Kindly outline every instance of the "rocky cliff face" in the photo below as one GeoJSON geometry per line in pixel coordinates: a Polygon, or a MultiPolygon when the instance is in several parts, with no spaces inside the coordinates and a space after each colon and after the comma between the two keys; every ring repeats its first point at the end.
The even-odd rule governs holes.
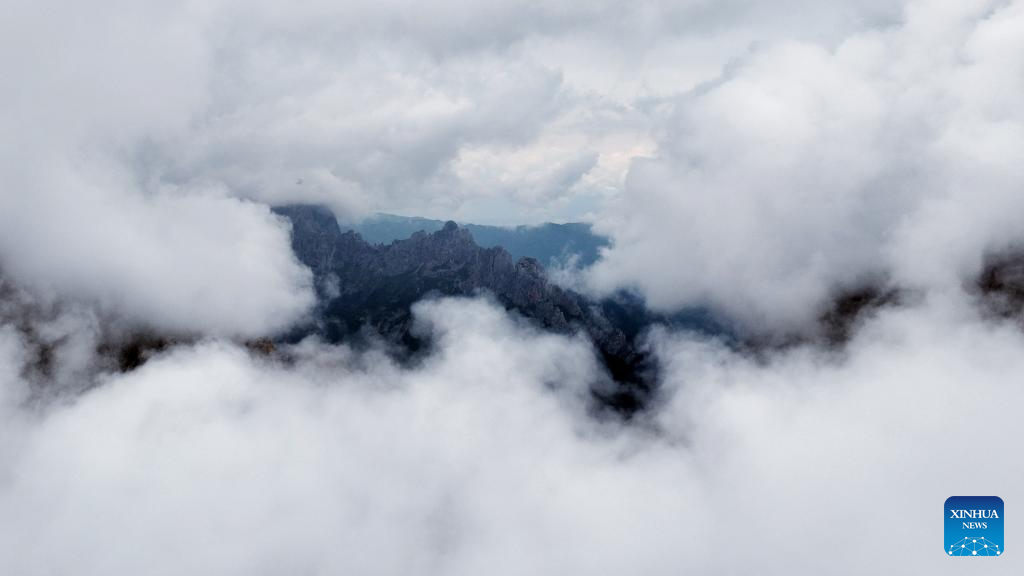
{"type": "Polygon", "coordinates": [[[324,208],[313,206],[291,206],[274,209],[293,223],[292,245],[299,259],[314,271],[320,302],[315,325],[306,328],[336,342],[369,327],[389,341],[414,348],[421,344],[411,332],[411,306],[420,299],[432,296],[471,296],[487,292],[508,309],[518,313],[543,328],[560,333],[584,332],[591,340],[618,386],[603,393],[603,400],[624,412],[639,406],[649,389],[645,384],[646,357],[636,347],[635,334],[628,335],[607,318],[600,304],[548,282],[544,267],[533,258],[514,259],[501,247],[483,248],[477,245],[469,231],[450,222],[434,233],[419,232],[389,245],[370,245],[354,232],[342,232],[332,214],[324,208]]]}

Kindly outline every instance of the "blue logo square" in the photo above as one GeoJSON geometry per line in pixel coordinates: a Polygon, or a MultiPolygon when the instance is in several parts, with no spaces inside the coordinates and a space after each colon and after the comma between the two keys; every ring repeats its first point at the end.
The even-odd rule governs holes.
{"type": "Polygon", "coordinates": [[[948,556],[1001,556],[1004,551],[1004,504],[1001,498],[993,496],[952,496],[945,501],[945,551],[948,556]]]}

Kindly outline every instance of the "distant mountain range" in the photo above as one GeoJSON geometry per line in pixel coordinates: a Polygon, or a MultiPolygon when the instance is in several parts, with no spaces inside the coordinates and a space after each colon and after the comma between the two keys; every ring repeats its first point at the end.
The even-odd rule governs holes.
{"type": "MultiPolygon", "coordinates": [[[[531,257],[548,267],[561,266],[572,263],[580,267],[587,267],[598,259],[600,249],[608,245],[608,239],[593,233],[590,225],[582,223],[571,223],[561,224],[547,223],[535,226],[502,227],[474,224],[459,224],[460,228],[469,231],[477,245],[486,248],[501,246],[515,259],[531,257]]],[[[339,223],[342,229],[355,231],[370,244],[389,244],[394,241],[408,238],[418,231],[433,232],[441,230],[445,225],[445,221],[385,214],[376,214],[356,224],[339,223]]]]}

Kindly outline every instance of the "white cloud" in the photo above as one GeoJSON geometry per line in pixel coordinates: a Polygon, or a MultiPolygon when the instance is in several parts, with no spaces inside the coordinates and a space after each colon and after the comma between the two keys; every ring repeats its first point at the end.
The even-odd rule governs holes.
{"type": "MultiPolygon", "coordinates": [[[[401,368],[377,353],[303,344],[290,367],[255,358],[234,346],[213,342],[171,352],[129,375],[101,376],[100,385],[73,402],[32,414],[15,407],[18,375],[3,375],[4,418],[0,460],[0,565],[5,573],[150,574],[354,573],[507,574],[617,573],[678,574],[680,570],[702,573],[835,574],[922,571],[942,575],[963,569],[942,556],[940,505],[951,493],[999,494],[1009,503],[1020,494],[1021,463],[1010,456],[1018,424],[1021,333],[1014,327],[985,325],[961,302],[940,302],[885,313],[866,327],[844,357],[799,348],[765,363],[747,359],[708,343],[666,334],[656,337],[658,354],[666,361],[665,402],[647,425],[600,422],[586,412],[583,392],[597,369],[588,344],[515,325],[503,312],[479,301],[448,300],[419,305],[417,317],[439,337],[437,352],[415,368],[401,368]]],[[[0,351],[17,354],[16,338],[4,331],[0,351]]],[[[1009,575],[1017,565],[1009,556],[992,569],[1009,575]]]]}
{"type": "Polygon", "coordinates": [[[752,330],[796,329],[808,321],[837,287],[852,287],[874,276],[889,276],[898,283],[915,287],[953,287],[979,269],[984,251],[1023,239],[1012,216],[1024,208],[1018,190],[1024,181],[1024,125],[1020,111],[1021,35],[1008,32],[1024,30],[1022,3],[970,3],[916,2],[909,5],[905,22],[896,28],[852,34],[833,48],[814,43],[788,41],[766,44],[732,67],[724,77],[680,100],[655,159],[638,160],[631,169],[623,196],[601,219],[601,229],[615,237],[615,247],[593,277],[597,285],[639,284],[654,305],[669,308],[707,302],[744,321],[752,330]]]}
{"type": "Polygon", "coordinates": [[[52,288],[65,297],[95,303],[115,317],[167,332],[252,336],[287,328],[313,302],[309,276],[290,253],[286,226],[264,207],[229,197],[221,186],[175,186],[160,180],[147,155],[147,143],[187,130],[193,114],[207,102],[208,54],[199,18],[192,10],[171,5],[141,8],[113,3],[102,10],[69,7],[56,18],[51,7],[39,3],[13,6],[4,21],[1,43],[8,87],[0,98],[3,190],[0,194],[0,258],[7,273],[36,288],[52,288]]]}
{"type": "Polygon", "coordinates": [[[184,191],[165,188],[141,193],[113,166],[108,172],[65,168],[57,157],[54,161],[45,177],[23,183],[29,196],[2,199],[2,246],[6,272],[35,287],[51,287],[67,298],[95,303],[110,315],[133,324],[177,334],[200,333],[226,335],[257,336],[285,329],[312,305],[311,277],[290,252],[287,225],[270,213],[268,207],[230,198],[216,191],[184,191]]]}

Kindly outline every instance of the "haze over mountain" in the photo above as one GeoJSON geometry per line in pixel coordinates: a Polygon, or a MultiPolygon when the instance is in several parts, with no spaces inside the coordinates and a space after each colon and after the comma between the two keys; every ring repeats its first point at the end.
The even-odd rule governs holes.
{"type": "MultiPolygon", "coordinates": [[[[460,227],[469,231],[477,244],[485,248],[500,246],[509,252],[513,259],[532,257],[545,266],[557,266],[572,265],[578,267],[587,267],[597,260],[601,249],[609,245],[608,239],[593,233],[590,225],[582,223],[546,223],[534,226],[502,227],[459,222],[460,227]]],[[[342,229],[358,232],[370,244],[389,244],[394,241],[408,238],[418,231],[434,232],[442,229],[446,222],[441,220],[385,214],[376,214],[353,224],[341,223],[342,229]]]]}

